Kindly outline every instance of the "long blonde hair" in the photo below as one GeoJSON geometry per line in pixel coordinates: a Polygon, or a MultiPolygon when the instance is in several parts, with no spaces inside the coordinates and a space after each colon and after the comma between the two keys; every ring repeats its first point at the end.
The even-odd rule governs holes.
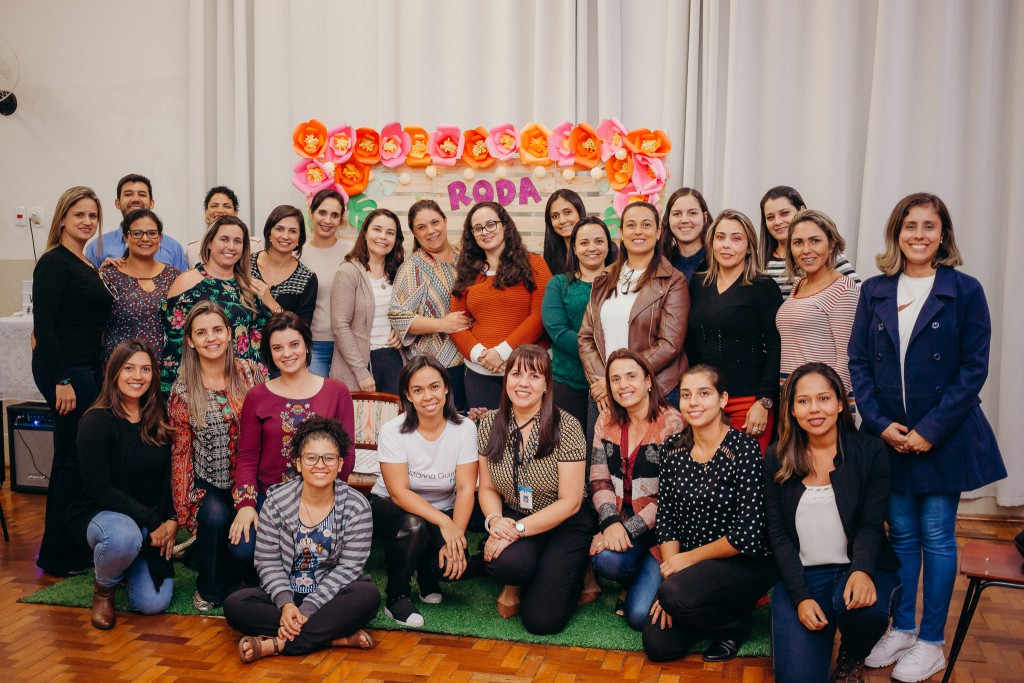
{"type": "Polygon", "coordinates": [[[761,259],[757,249],[757,237],[751,220],[742,212],[732,209],[724,209],[715,219],[705,233],[705,251],[708,268],[704,275],[703,284],[708,285],[716,281],[718,274],[718,264],[713,247],[715,234],[720,223],[725,220],[734,220],[740,223],[748,242],[747,252],[745,256],[745,265],[741,280],[741,285],[751,285],[762,273],[761,259]]]}
{"type": "Polygon", "coordinates": [[[44,251],[48,251],[60,245],[63,231],[63,223],[73,205],[84,199],[91,199],[96,203],[98,220],[97,235],[102,231],[102,206],[99,198],[93,189],[85,186],[74,186],[65,191],[58,200],[54,212],[44,251]]]}
{"type": "Polygon", "coordinates": [[[224,370],[227,381],[227,398],[232,409],[236,414],[240,414],[244,398],[249,388],[235,362],[234,339],[231,326],[223,309],[216,302],[205,300],[196,304],[186,317],[183,328],[182,356],[179,373],[179,377],[184,386],[186,403],[189,410],[190,421],[196,430],[206,429],[207,395],[203,380],[201,363],[197,350],[188,343],[195,319],[200,315],[215,314],[221,319],[230,335],[224,359],[224,370]]]}
{"type": "Polygon", "coordinates": [[[250,274],[250,254],[249,231],[245,223],[236,216],[226,215],[217,218],[210,224],[203,238],[200,248],[200,258],[205,266],[210,256],[212,243],[221,228],[225,226],[236,226],[242,229],[243,235],[242,254],[233,267],[234,278],[238,284],[240,292],[240,301],[244,307],[254,313],[259,313],[258,298],[253,287],[252,278],[250,274]]]}

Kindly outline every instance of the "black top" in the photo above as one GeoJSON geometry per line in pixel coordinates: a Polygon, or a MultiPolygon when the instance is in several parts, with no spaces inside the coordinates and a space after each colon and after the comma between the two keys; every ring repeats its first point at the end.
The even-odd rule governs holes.
{"type": "Polygon", "coordinates": [[[706,364],[717,368],[721,374],[725,390],[732,396],[778,397],[781,345],[776,323],[776,314],[782,303],[782,297],[778,284],[770,278],[762,276],[749,285],[743,285],[741,277],[723,292],[719,294],[716,281],[704,286],[702,274],[690,279],[690,313],[685,345],[691,365],[706,364]]]}
{"type": "MultiPolygon", "coordinates": [[[[298,262],[295,271],[283,281],[270,287],[271,295],[283,310],[293,312],[310,325],[315,311],[318,289],[318,277],[305,264],[298,262]]],[[[253,278],[262,280],[262,274],[259,269],[257,261],[259,253],[250,255],[250,274],[253,278]]]]}
{"type": "Polygon", "coordinates": [[[666,441],[660,460],[659,491],[656,527],[659,544],[678,540],[682,552],[686,552],[726,537],[730,544],[742,554],[762,558],[771,556],[765,529],[763,481],[763,463],[758,443],[751,437],[731,427],[715,454],[707,463],[698,463],[692,459],[689,449],[680,446],[678,434],[666,441]]]}
{"type": "MultiPolygon", "coordinates": [[[[176,520],[170,489],[171,445],[156,446],[143,442],[138,425],[116,416],[108,409],[87,410],[80,423],[77,442],[77,458],[83,484],[83,492],[68,508],[67,519],[70,534],[85,544],[89,522],[100,511],[118,512],[132,518],[140,527],[152,532],[166,520],[176,520]]],[[[154,579],[173,576],[170,563],[162,562],[146,537],[143,542],[143,551],[149,553],[147,559],[154,579]]]]}
{"type": "MultiPolygon", "coordinates": [[[[837,507],[848,542],[847,552],[851,560],[850,571],[865,571],[873,577],[876,570],[897,571],[899,562],[887,538],[884,527],[890,490],[889,456],[886,447],[880,439],[858,432],[850,432],[843,439],[843,458],[838,453],[834,462],[836,469],[829,475],[837,507]]],[[[775,443],[767,450],[765,474],[765,503],[768,529],[772,550],[794,605],[812,596],[804,578],[804,569],[799,557],[800,541],[796,528],[796,511],[806,487],[800,477],[793,476],[780,486],[773,481],[779,468],[775,443]]]]}
{"type": "Polygon", "coordinates": [[[113,297],[103,284],[96,269],[61,244],[41,255],[34,269],[32,286],[34,330],[36,344],[33,357],[48,369],[56,382],[68,377],[68,367],[97,367],[101,365],[102,349],[101,340],[113,302],[113,297]]]}

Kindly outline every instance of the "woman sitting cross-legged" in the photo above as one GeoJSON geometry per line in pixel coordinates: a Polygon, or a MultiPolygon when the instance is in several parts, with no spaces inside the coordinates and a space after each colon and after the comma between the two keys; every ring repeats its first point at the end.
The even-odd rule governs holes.
{"type": "Polygon", "coordinates": [[[261,587],[243,589],[230,595],[224,603],[224,614],[231,627],[247,635],[239,641],[239,655],[245,664],[273,654],[302,655],[328,645],[369,649],[376,645],[371,635],[362,628],[376,616],[381,595],[363,569],[370,552],[373,522],[367,500],[337,476],[351,441],[340,420],[312,415],[298,426],[289,445],[300,476],[270,489],[260,513],[255,560],[261,587]]]}
{"type": "Polygon", "coordinates": [[[627,349],[619,349],[610,354],[606,367],[606,380],[611,400],[609,410],[602,412],[597,421],[590,485],[593,503],[598,515],[600,532],[593,537],[590,550],[596,574],[619,582],[625,587],[615,611],[625,616],[631,628],[641,631],[662,580],[660,569],[661,557],[654,531],[658,506],[658,474],[659,452],[667,438],[683,430],[685,426],[679,412],[669,406],[657,390],[653,371],[642,355],[627,349]]]}
{"type": "Polygon", "coordinates": [[[728,425],[724,411],[729,396],[722,388],[721,374],[711,366],[697,365],[683,374],[680,390],[681,413],[689,428],[667,442],[660,459],[657,529],[663,561],[661,569],[664,579],[643,631],[643,650],[652,661],[669,661],[685,656],[696,641],[709,636],[713,642],[703,656],[705,661],[720,662],[732,659],[751,632],[753,606],[778,579],[778,571],[772,558],[765,530],[763,495],[763,461],[756,440],[728,425]]]}
{"type": "Polygon", "coordinates": [[[465,533],[473,510],[478,468],[477,455],[477,431],[474,423],[461,417],[456,410],[451,382],[443,365],[431,356],[414,356],[403,369],[398,381],[403,413],[382,425],[378,437],[378,455],[382,474],[372,489],[370,498],[376,534],[383,539],[388,579],[385,614],[405,626],[424,626],[423,618],[410,601],[410,578],[416,572],[420,601],[434,604],[442,602],[439,580],[459,580],[467,566],[467,544],[465,533]]]}
{"type": "Polygon", "coordinates": [[[882,440],[855,431],[843,381],[837,371],[822,363],[808,363],[797,368],[783,385],[780,415],[780,439],[767,453],[765,488],[766,514],[771,546],[782,577],[772,594],[772,632],[775,678],[780,683],[828,682],[836,629],[842,633],[837,664],[831,680],[849,683],[862,681],[864,660],[887,629],[892,608],[899,599],[902,584],[896,572],[900,565],[884,531],[890,487],[888,453],[882,440]]]}
{"type": "Polygon", "coordinates": [[[591,507],[583,505],[586,449],[581,426],[575,418],[553,406],[551,361],[546,351],[537,345],[525,344],[514,349],[508,358],[500,408],[482,415],[478,424],[480,463],[479,501],[489,536],[483,549],[487,572],[507,586],[498,599],[498,613],[507,618],[521,612],[524,627],[531,633],[542,635],[560,632],[573,614],[581,593],[594,526],[591,507]]]}
{"type": "Polygon", "coordinates": [[[115,625],[114,590],[123,579],[127,581],[129,609],[151,615],[165,611],[171,602],[173,569],[170,562],[178,526],[169,492],[171,433],[164,417],[164,407],[159,388],[159,369],[153,350],[143,340],[130,339],[116,346],[108,361],[100,395],[80,421],[77,444],[78,460],[84,491],[69,507],[67,521],[71,537],[87,544],[93,551],[95,578],[91,622],[97,629],[110,629],[115,625]]]}

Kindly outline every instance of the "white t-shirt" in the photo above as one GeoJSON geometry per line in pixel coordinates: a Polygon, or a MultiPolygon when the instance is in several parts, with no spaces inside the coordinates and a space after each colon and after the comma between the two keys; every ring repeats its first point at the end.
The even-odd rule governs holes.
{"type": "Polygon", "coordinates": [[[850,562],[847,549],[848,542],[836,502],[833,488],[831,484],[820,486],[807,486],[799,501],[795,517],[795,526],[800,543],[799,556],[803,566],[818,566],[834,564],[845,564],[850,562]]]}
{"type": "MultiPolygon", "coordinates": [[[[455,471],[457,466],[475,462],[478,458],[477,431],[475,423],[468,419],[457,425],[449,422],[439,437],[433,442],[427,440],[416,429],[409,433],[399,431],[405,419],[404,415],[399,415],[382,425],[378,437],[378,459],[381,464],[407,464],[409,472],[409,488],[439,510],[450,510],[455,504],[455,471]]],[[[371,494],[386,497],[390,496],[381,475],[371,490],[371,494]]]]}
{"type": "Polygon", "coordinates": [[[905,358],[911,336],[924,304],[929,295],[934,283],[935,276],[916,278],[901,274],[898,279],[897,292],[898,324],[900,351],[900,365],[903,376],[904,398],[904,408],[906,405],[906,381],[905,358]]]}
{"type": "Polygon", "coordinates": [[[645,271],[641,270],[632,271],[624,267],[618,283],[612,296],[604,301],[600,310],[600,319],[605,342],[605,361],[616,350],[629,347],[629,319],[632,308],[638,296],[636,286],[645,271]],[[628,283],[628,294],[621,293],[628,283]]]}
{"type": "Polygon", "coordinates": [[[369,338],[371,350],[387,347],[387,343],[391,330],[388,314],[393,290],[392,284],[388,282],[386,277],[376,279],[372,278],[369,279],[375,302],[375,311],[369,338]]]}
{"type": "Polygon", "coordinates": [[[300,261],[317,275],[318,283],[317,300],[311,328],[313,341],[334,341],[330,318],[330,298],[335,274],[354,244],[354,239],[339,237],[334,246],[327,248],[316,248],[308,241],[304,246],[300,261]]]}

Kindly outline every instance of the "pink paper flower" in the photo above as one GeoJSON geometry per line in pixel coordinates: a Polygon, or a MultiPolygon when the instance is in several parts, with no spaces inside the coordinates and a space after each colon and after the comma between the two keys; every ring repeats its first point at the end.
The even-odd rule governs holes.
{"type": "Polygon", "coordinates": [[[321,190],[331,186],[334,182],[333,174],[327,172],[323,165],[316,160],[302,159],[293,168],[295,175],[292,182],[294,186],[308,196],[312,195],[321,190]]]}
{"type": "Polygon", "coordinates": [[[405,160],[411,148],[411,137],[397,121],[386,125],[381,131],[381,140],[380,151],[381,163],[387,167],[392,168],[400,166],[405,160]]]}
{"type": "Polygon", "coordinates": [[[629,132],[617,118],[612,117],[604,120],[597,126],[597,134],[601,141],[601,160],[606,161],[615,154],[617,150],[627,143],[627,136],[629,132]]]}
{"type": "Polygon", "coordinates": [[[325,155],[327,160],[337,163],[342,163],[348,160],[352,156],[355,143],[355,133],[352,125],[342,125],[328,132],[327,137],[327,143],[325,147],[325,155]]]}
{"type": "Polygon", "coordinates": [[[486,143],[490,155],[500,160],[507,160],[513,156],[519,149],[520,145],[520,133],[512,124],[506,123],[492,127],[486,143]]]}
{"type": "Polygon", "coordinates": [[[430,134],[428,149],[434,164],[445,166],[453,166],[462,157],[464,146],[464,139],[459,128],[455,126],[438,126],[434,133],[430,134]]]}
{"type": "Polygon", "coordinates": [[[574,155],[569,142],[569,136],[573,128],[573,123],[566,121],[554,128],[552,133],[548,139],[548,152],[549,158],[556,162],[559,167],[568,167],[573,165],[574,161],[574,155]]]}
{"type": "Polygon", "coordinates": [[[631,181],[637,194],[649,196],[658,194],[664,188],[667,176],[666,168],[661,159],[642,154],[633,154],[634,167],[631,181]]]}
{"type": "Polygon", "coordinates": [[[620,217],[625,207],[630,203],[637,201],[643,201],[656,204],[658,200],[658,194],[645,194],[638,192],[632,181],[623,190],[614,192],[613,203],[613,208],[620,217]]]}

